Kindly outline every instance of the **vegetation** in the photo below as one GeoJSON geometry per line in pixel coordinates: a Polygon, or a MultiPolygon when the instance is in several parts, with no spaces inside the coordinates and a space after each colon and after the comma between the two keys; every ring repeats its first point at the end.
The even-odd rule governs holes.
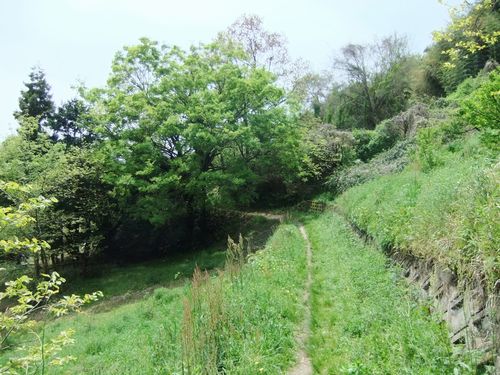
{"type": "Polygon", "coordinates": [[[484,156],[485,150],[482,155],[477,137],[472,137],[458,149],[442,147],[430,150],[429,139],[434,139],[425,132],[425,136],[419,137],[419,147],[423,147],[414,163],[399,174],[384,176],[349,190],[338,198],[337,203],[344,213],[360,228],[373,237],[385,248],[395,247],[399,250],[423,259],[433,260],[454,270],[464,281],[473,277],[486,280],[491,289],[499,276],[500,267],[498,232],[499,213],[495,203],[499,199],[497,162],[484,156]]]}
{"type": "Polygon", "coordinates": [[[401,278],[399,270],[387,266],[387,258],[375,248],[364,244],[336,213],[327,213],[317,217],[308,217],[307,226],[312,244],[314,264],[312,311],[313,317],[312,335],[309,347],[316,373],[361,374],[416,374],[465,372],[470,364],[462,363],[453,356],[445,328],[429,311],[425,306],[417,304],[408,286],[401,278]]]}
{"type": "MultiPolygon", "coordinates": [[[[102,292],[95,292],[91,294],[86,294],[82,297],[74,294],[55,300],[55,296],[59,293],[61,284],[67,281],[56,272],[49,274],[43,274],[44,279],[31,285],[33,279],[25,275],[5,283],[5,290],[0,293],[0,302],[8,302],[7,307],[0,315],[0,351],[13,350],[15,354],[2,364],[0,368],[1,373],[30,373],[39,372],[43,374],[48,367],[63,365],[75,358],[61,354],[63,347],[73,343],[72,330],[63,330],[48,340],[45,336],[45,323],[49,314],[59,317],[67,314],[71,311],[79,310],[81,306],[102,297],[102,292]],[[34,319],[35,314],[43,322],[40,327],[34,319]],[[23,341],[15,340],[14,336],[23,337],[23,341]]],[[[4,252],[9,255],[25,256],[30,253],[39,254],[50,248],[47,242],[39,240],[33,237],[18,238],[16,234],[21,230],[36,224],[36,213],[55,201],[40,197],[29,197],[30,189],[11,182],[7,183],[0,181],[0,190],[4,195],[4,199],[10,200],[11,206],[0,206],[0,231],[4,236],[0,243],[4,252]]]]}
{"type": "Polygon", "coordinates": [[[285,36],[266,30],[258,15],[244,15],[208,43],[182,48],[144,38],[116,53],[106,85],[96,88],[79,87],[77,96],[57,106],[42,68],[34,67],[19,97],[18,132],[0,143],[0,280],[6,282],[0,293],[0,373],[261,373],[284,373],[295,364],[298,354],[311,357],[316,373],[475,373],[476,360],[468,353],[457,355],[449,345],[445,329],[398,276],[398,269],[386,266],[385,255],[359,242],[338,213],[382,246],[453,270],[461,287],[473,280],[484,286],[487,294],[497,293],[500,275],[499,148],[500,89],[498,0],[466,1],[452,12],[450,26],[435,33],[435,41],[421,56],[409,53],[406,37],[394,34],[364,45],[348,44],[337,53],[331,71],[319,74],[301,60],[291,60],[285,36]],[[271,226],[290,216],[268,212],[271,207],[282,213],[294,204],[314,198],[334,203],[338,214],[327,213],[319,217],[291,216],[306,222],[312,241],[314,272],[308,272],[307,241],[295,224],[285,220],[276,229],[271,226]],[[61,317],[103,296],[101,292],[85,294],[88,289],[104,291],[104,300],[85,314],[61,317]],[[302,323],[311,309],[313,325],[309,342],[302,323]],[[240,239],[223,252],[220,243],[229,237],[240,239]],[[311,276],[314,281],[311,307],[306,297],[311,276]],[[79,345],[70,346],[73,332],[79,345]]]}
{"type": "MultiPolygon", "coordinates": [[[[179,373],[183,370],[192,373],[215,373],[218,368],[233,373],[275,373],[285,370],[295,359],[294,333],[301,318],[302,308],[299,303],[305,276],[305,256],[303,239],[294,225],[282,225],[271,238],[266,250],[251,254],[247,265],[242,266],[242,246],[233,242],[233,256],[229,258],[224,270],[212,276],[196,268],[191,285],[177,286],[170,284],[157,288],[149,295],[138,301],[118,307],[114,306],[111,311],[77,315],[57,320],[47,325],[47,337],[51,337],[61,330],[74,330],[79,339],[78,345],[64,348],[63,355],[77,357],[78,361],[68,363],[53,373],[82,372],[96,373],[103,371],[110,373],[137,372],[156,373],[179,373]],[[115,360],[124,357],[123,361],[115,360]]],[[[130,280],[137,273],[133,267],[124,269],[122,273],[130,280]]],[[[209,257],[206,264],[200,256],[198,265],[204,268],[211,263],[209,257]]],[[[173,265],[182,269],[184,262],[175,262],[164,269],[173,265]]],[[[103,284],[110,280],[105,277],[99,280],[103,284]]],[[[98,305],[97,310],[105,308],[98,305]]]]}

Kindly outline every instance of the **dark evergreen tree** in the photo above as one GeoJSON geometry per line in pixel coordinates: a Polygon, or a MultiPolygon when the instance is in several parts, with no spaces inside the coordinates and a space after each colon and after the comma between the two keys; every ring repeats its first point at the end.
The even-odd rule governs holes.
{"type": "Polygon", "coordinates": [[[29,81],[24,83],[27,89],[22,91],[19,100],[19,110],[14,113],[15,118],[19,119],[22,117],[34,117],[38,119],[38,132],[42,131],[43,127],[52,116],[54,111],[54,104],[52,100],[52,96],[50,92],[51,88],[47,82],[45,77],[45,73],[38,67],[33,67],[31,72],[29,75],[29,81]]]}

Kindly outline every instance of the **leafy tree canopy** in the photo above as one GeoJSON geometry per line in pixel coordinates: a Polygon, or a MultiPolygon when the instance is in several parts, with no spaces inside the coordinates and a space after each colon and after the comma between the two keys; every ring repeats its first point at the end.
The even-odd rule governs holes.
{"type": "Polygon", "coordinates": [[[175,215],[188,211],[238,204],[247,204],[255,198],[255,186],[269,175],[279,175],[285,181],[293,178],[300,168],[299,129],[284,102],[284,91],[276,86],[273,74],[261,68],[247,64],[247,54],[232,44],[221,42],[193,47],[186,51],[176,47],[160,46],[150,39],[142,39],[139,45],[127,47],[115,56],[111,75],[105,88],[87,91],[86,96],[90,103],[96,125],[93,130],[103,140],[101,150],[108,167],[107,180],[114,185],[116,194],[130,203],[134,214],[160,224],[175,215]]]}

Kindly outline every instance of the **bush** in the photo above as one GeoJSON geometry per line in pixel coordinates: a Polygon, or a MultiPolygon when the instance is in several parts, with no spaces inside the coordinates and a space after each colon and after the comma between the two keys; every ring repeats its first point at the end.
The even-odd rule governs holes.
{"type": "Polygon", "coordinates": [[[356,157],[354,147],[355,140],[350,132],[336,129],[331,125],[327,124],[321,124],[314,127],[308,134],[309,142],[309,147],[308,156],[312,163],[313,173],[316,178],[321,180],[330,175],[336,169],[344,165],[351,163],[356,157]]]}
{"type": "Polygon", "coordinates": [[[353,135],[356,142],[356,152],[359,159],[366,162],[378,154],[390,148],[399,140],[403,139],[403,134],[395,122],[391,120],[385,120],[378,125],[374,130],[357,129],[353,131],[353,135]]]}
{"type": "Polygon", "coordinates": [[[340,193],[352,187],[366,182],[378,177],[399,172],[403,170],[406,165],[410,162],[410,153],[413,151],[415,144],[413,140],[405,140],[398,143],[390,149],[376,156],[368,162],[359,162],[352,166],[339,170],[328,179],[327,184],[328,190],[334,193],[340,193]]]}
{"type": "Polygon", "coordinates": [[[496,151],[500,150],[500,145],[499,141],[500,137],[500,70],[498,68],[489,75],[489,79],[485,81],[470,94],[461,104],[461,116],[472,125],[482,131],[482,140],[486,146],[496,151]]]}
{"type": "Polygon", "coordinates": [[[432,116],[437,119],[442,116],[440,113],[430,111],[427,105],[420,103],[415,103],[407,110],[402,112],[390,119],[385,120],[378,124],[374,130],[354,130],[353,135],[356,142],[356,150],[358,158],[365,162],[371,159],[376,155],[391,148],[399,141],[412,138],[420,128],[427,127],[432,116]]]}

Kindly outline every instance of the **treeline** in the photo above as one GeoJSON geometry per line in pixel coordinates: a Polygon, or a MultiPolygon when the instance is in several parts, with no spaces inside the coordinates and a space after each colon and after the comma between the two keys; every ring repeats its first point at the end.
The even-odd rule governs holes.
{"type": "MultiPolygon", "coordinates": [[[[436,41],[423,56],[410,55],[405,37],[393,35],[365,46],[352,44],[342,48],[330,74],[316,74],[289,57],[284,36],[266,31],[257,16],[244,16],[206,45],[193,46],[186,50],[143,38],[137,45],[126,47],[115,55],[109,79],[104,87],[91,89],[80,87],[78,96],[56,107],[51,97],[51,89],[42,70],[37,67],[32,71],[19,100],[19,110],[14,114],[20,125],[17,135],[8,138],[0,145],[0,179],[32,186],[24,197],[2,196],[3,205],[16,207],[30,197],[53,197],[58,201],[34,213],[36,225],[23,226],[23,232],[8,235],[44,239],[51,247],[43,247],[34,255],[35,273],[45,272],[67,262],[77,262],[82,273],[88,272],[89,262],[98,255],[123,260],[166,254],[210,241],[223,210],[292,203],[322,188],[339,169],[370,159],[413,132],[404,120],[399,121],[393,117],[418,102],[426,104],[455,89],[466,77],[475,76],[487,63],[493,71],[498,60],[500,23],[498,2],[486,0],[470,5],[457,14],[447,30],[437,35],[436,41]],[[334,82],[330,77],[336,74],[341,78],[334,82]]],[[[21,247],[7,256],[20,260],[29,256],[30,249],[21,247]]]]}

